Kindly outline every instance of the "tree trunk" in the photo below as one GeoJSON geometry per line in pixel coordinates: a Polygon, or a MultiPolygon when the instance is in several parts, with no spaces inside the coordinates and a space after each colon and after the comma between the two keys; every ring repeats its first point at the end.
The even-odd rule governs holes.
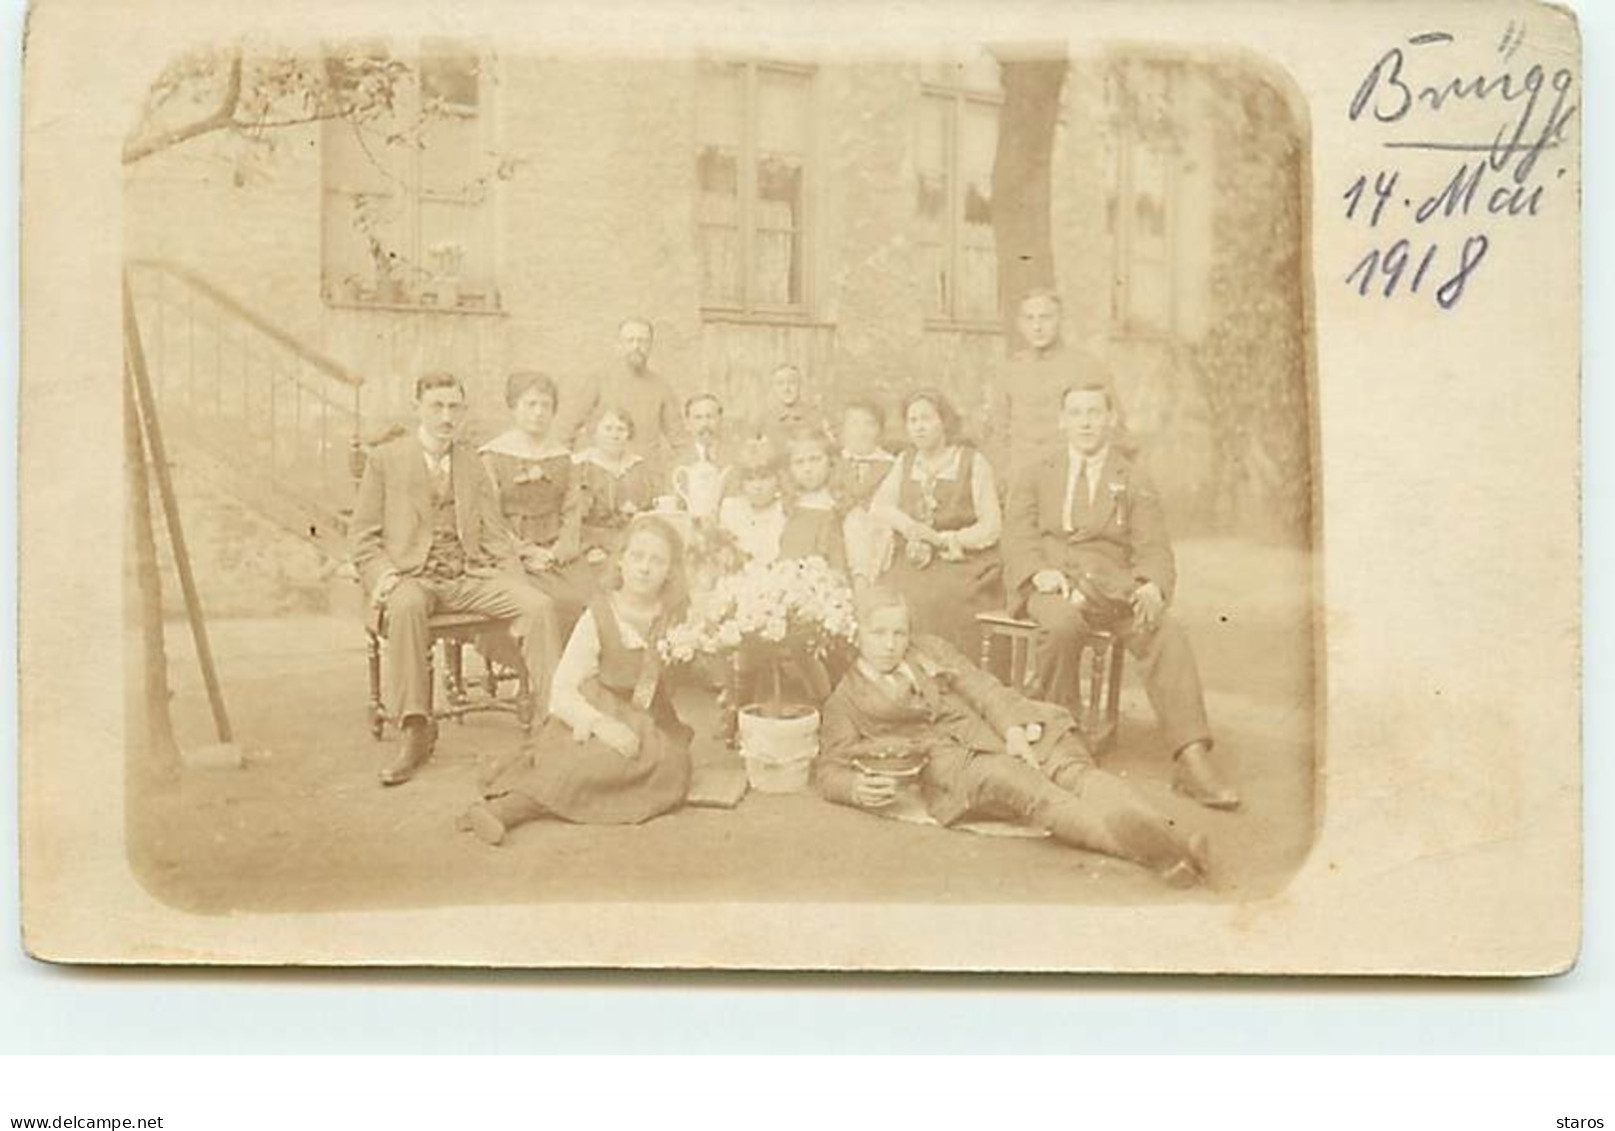
{"type": "Polygon", "coordinates": [[[994,232],[997,252],[1000,308],[1012,341],[1020,297],[1031,288],[1055,286],[1050,207],[1053,145],[1068,64],[1060,48],[1041,46],[998,50],[1004,94],[992,180],[994,232]]]}

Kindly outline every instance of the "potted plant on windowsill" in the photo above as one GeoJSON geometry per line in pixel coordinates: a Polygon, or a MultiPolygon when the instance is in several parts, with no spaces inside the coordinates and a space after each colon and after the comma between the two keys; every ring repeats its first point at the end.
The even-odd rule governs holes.
{"type": "Polygon", "coordinates": [[[754,565],[722,577],[694,596],[685,619],[669,628],[657,645],[668,664],[689,663],[704,655],[728,658],[737,681],[745,675],[767,692],[767,698],[740,706],[738,728],[740,749],[752,787],[763,792],[795,792],[805,787],[818,746],[818,705],[831,692],[825,662],[833,650],[851,643],[855,630],[852,594],[844,578],[818,557],[754,565]],[[785,670],[795,672],[807,702],[792,702],[786,695],[785,670]]]}
{"type": "Polygon", "coordinates": [[[427,250],[429,275],[438,306],[455,310],[460,304],[461,281],[466,247],[462,242],[445,240],[432,244],[427,250]]]}

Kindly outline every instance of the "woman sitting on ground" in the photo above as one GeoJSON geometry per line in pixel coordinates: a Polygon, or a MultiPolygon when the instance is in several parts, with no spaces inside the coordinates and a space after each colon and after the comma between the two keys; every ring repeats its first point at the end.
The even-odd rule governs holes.
{"type": "Polygon", "coordinates": [[[530,746],[528,757],[497,773],[484,789],[484,798],[465,812],[460,825],[488,844],[499,844],[511,827],[545,816],[583,824],[637,824],[682,806],[691,779],[690,730],[676,715],[655,643],[665,625],[681,613],[684,600],[681,539],[669,523],[657,516],[644,516],[631,524],[621,556],[616,586],[593,600],[574,628],[552,678],[549,722],[530,746]]]}
{"type": "Polygon", "coordinates": [[[507,405],[511,408],[514,426],[481,447],[480,454],[497,493],[502,512],[514,534],[529,580],[556,601],[558,629],[563,636],[570,630],[597,587],[591,570],[580,561],[578,495],[574,488],[574,468],[570,452],[551,434],[558,406],[558,393],[554,381],[543,373],[524,371],[510,374],[506,386],[507,405]]]}

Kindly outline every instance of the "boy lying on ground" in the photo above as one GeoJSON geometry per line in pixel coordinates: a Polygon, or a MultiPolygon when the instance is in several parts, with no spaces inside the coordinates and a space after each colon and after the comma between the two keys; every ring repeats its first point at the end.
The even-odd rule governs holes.
{"type": "Polygon", "coordinates": [[[893,804],[902,785],[896,773],[881,771],[916,753],[924,759],[916,779],[928,813],[943,826],[980,818],[1016,821],[1046,831],[1063,844],[1139,862],[1173,886],[1189,887],[1208,879],[1205,836],[1184,837],[1119,778],[1096,767],[1071,716],[1061,707],[1029,700],[970,664],[955,648],[936,637],[911,636],[909,609],[901,593],[875,586],[858,596],[858,660],[822,708],[821,753],[814,767],[814,784],[825,799],[878,812],[893,804]]]}

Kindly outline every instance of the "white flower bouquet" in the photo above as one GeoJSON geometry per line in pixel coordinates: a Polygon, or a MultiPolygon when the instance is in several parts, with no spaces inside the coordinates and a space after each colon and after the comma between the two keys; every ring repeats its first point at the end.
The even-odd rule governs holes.
{"type": "Polygon", "coordinates": [[[832,648],[850,643],[855,638],[856,624],[851,590],[846,580],[819,557],[752,564],[739,571],[718,577],[711,586],[692,594],[686,618],[668,629],[657,645],[663,660],[670,664],[689,663],[702,656],[723,656],[745,651],[773,666],[775,710],[783,710],[780,665],[789,661],[799,668],[820,700],[829,694],[828,677],[822,664],[832,648]]]}

